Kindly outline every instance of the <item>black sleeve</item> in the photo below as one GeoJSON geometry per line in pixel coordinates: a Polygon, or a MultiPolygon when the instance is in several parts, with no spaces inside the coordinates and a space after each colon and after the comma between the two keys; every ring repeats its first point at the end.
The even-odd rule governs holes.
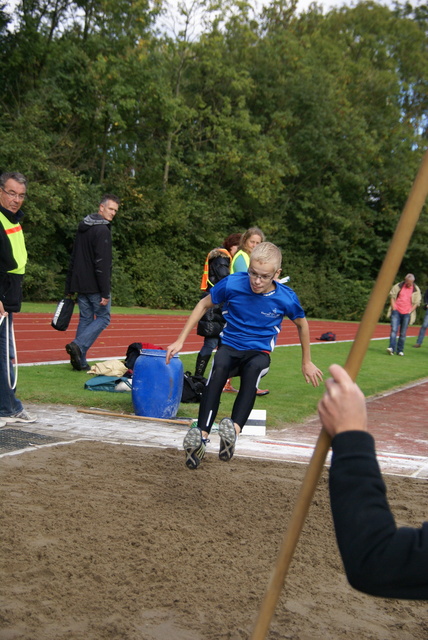
{"type": "Polygon", "coordinates": [[[351,431],[338,434],[332,441],[333,454],[330,472],[330,495],[332,512],[338,545],[349,582],[355,588],[368,594],[385,597],[411,599],[428,599],[428,522],[424,523],[420,529],[407,527],[397,528],[386,498],[386,490],[376,458],[373,437],[366,432],[351,431]]]}
{"type": "Polygon", "coordinates": [[[111,233],[106,224],[97,228],[96,241],[94,245],[94,271],[101,296],[106,299],[110,298],[112,259],[112,252],[111,233]]]}

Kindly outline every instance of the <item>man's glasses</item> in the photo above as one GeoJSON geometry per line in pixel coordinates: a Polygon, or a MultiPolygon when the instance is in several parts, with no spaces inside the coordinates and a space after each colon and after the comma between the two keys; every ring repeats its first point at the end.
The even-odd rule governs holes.
{"type": "Polygon", "coordinates": [[[248,268],[248,275],[252,278],[256,280],[259,279],[263,282],[267,282],[273,279],[275,275],[275,273],[271,275],[262,275],[258,274],[252,270],[248,268]]]}
{"type": "Polygon", "coordinates": [[[12,191],[7,191],[3,188],[1,188],[4,193],[8,195],[11,199],[15,200],[16,199],[22,201],[24,201],[26,197],[26,194],[17,194],[16,192],[12,191]]]}

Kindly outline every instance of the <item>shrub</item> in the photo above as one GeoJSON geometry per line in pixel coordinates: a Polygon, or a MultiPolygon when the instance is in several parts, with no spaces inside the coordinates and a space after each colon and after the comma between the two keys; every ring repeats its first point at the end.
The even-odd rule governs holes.
{"type": "Polygon", "coordinates": [[[155,246],[138,250],[129,268],[132,274],[136,303],[141,306],[148,306],[154,308],[192,308],[199,299],[199,288],[201,267],[192,263],[190,257],[183,253],[173,257],[167,254],[163,248],[155,246]]]}

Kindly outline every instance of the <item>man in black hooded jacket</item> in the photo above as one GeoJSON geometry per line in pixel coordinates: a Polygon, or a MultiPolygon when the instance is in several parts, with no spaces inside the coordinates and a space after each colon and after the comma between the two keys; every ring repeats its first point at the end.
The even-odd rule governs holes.
{"type": "Polygon", "coordinates": [[[111,193],[103,196],[99,206],[98,212],[87,216],[79,224],[74,244],[67,276],[65,294],[70,295],[78,293],[77,299],[80,315],[75,339],[65,347],[70,357],[71,366],[78,371],[90,369],[87,360],[87,351],[101,333],[110,324],[110,312],[111,304],[110,293],[111,285],[112,251],[110,224],[117,212],[120,204],[119,198],[111,193]]]}

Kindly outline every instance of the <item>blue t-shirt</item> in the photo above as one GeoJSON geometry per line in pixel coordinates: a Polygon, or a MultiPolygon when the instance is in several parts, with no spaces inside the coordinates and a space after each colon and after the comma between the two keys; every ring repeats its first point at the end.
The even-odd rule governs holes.
{"type": "Polygon", "coordinates": [[[228,276],[216,284],[209,292],[214,304],[223,304],[222,311],[226,324],[221,335],[221,342],[238,350],[247,350],[251,349],[267,351],[273,351],[277,337],[281,330],[281,325],[284,315],[292,320],[305,317],[304,311],[295,292],[285,285],[275,282],[275,289],[265,294],[257,294],[252,291],[248,273],[240,272],[228,276]]]}

